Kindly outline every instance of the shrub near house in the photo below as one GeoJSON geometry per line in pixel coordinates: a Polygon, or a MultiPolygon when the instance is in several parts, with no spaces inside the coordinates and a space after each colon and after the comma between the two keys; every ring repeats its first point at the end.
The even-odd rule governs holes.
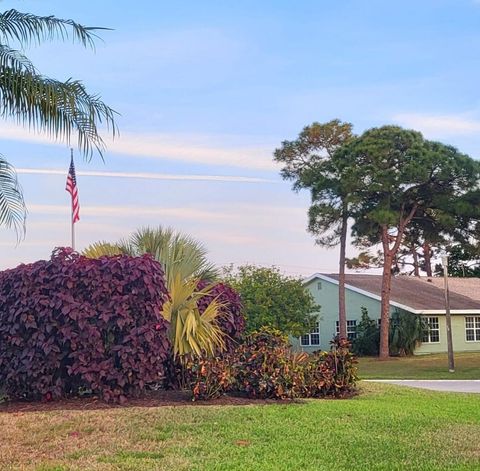
{"type": "Polygon", "coordinates": [[[286,337],[274,329],[263,328],[246,337],[243,343],[227,355],[204,359],[187,365],[188,385],[191,389],[194,400],[208,400],[226,393],[260,399],[289,399],[323,397],[345,397],[354,393],[357,379],[356,370],[356,360],[349,349],[350,345],[348,341],[335,339],[332,343],[330,351],[311,354],[293,352],[286,337]]]}

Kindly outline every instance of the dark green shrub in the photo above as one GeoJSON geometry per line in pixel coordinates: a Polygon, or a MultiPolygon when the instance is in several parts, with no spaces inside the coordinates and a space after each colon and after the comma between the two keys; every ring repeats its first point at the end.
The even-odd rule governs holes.
{"type": "Polygon", "coordinates": [[[422,317],[404,310],[396,310],[392,315],[390,321],[390,332],[389,334],[390,354],[403,356],[412,355],[416,347],[421,343],[426,330],[428,330],[428,326],[425,325],[425,321],[422,317]]]}
{"type": "Polygon", "coordinates": [[[377,322],[369,317],[367,309],[364,307],[361,308],[362,315],[361,320],[357,326],[356,334],[358,334],[352,344],[352,350],[356,355],[375,356],[379,353],[380,330],[377,322]]]}
{"type": "MultiPolygon", "coordinates": [[[[425,333],[428,329],[422,317],[409,312],[397,309],[392,314],[390,320],[389,342],[390,346],[390,354],[395,355],[404,356],[413,354],[416,347],[420,344],[425,333]]],[[[357,327],[357,338],[353,341],[352,350],[357,355],[362,355],[373,356],[378,355],[380,339],[380,329],[376,321],[370,318],[366,309],[362,306],[362,317],[360,322],[357,327]]]]}

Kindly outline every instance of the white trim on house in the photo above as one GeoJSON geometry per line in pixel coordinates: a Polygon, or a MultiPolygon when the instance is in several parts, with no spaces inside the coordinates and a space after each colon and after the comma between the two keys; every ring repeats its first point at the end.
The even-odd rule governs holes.
{"type": "MultiPolygon", "coordinates": [[[[455,309],[449,312],[453,315],[463,315],[476,314],[480,314],[480,309],[473,309],[455,310],[455,309]]],[[[443,310],[422,310],[420,311],[416,311],[416,313],[428,315],[432,314],[433,315],[445,315],[447,311],[443,310]]]]}
{"type": "MultiPolygon", "coordinates": [[[[390,305],[420,315],[444,315],[446,314],[445,310],[419,310],[411,307],[394,301],[390,301],[390,305]]],[[[316,279],[320,279],[337,285],[340,284],[338,280],[319,273],[316,273],[311,276],[303,280],[303,284],[305,285],[316,279]]],[[[345,288],[381,302],[381,297],[375,294],[348,284],[345,284],[345,288]]],[[[480,314],[480,309],[467,309],[463,310],[450,310],[451,314],[462,314],[466,315],[471,314],[480,314]]]]}

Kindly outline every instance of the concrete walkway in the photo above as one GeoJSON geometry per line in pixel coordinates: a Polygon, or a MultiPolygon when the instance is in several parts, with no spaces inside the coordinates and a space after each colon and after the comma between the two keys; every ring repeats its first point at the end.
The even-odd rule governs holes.
{"type": "Polygon", "coordinates": [[[366,381],[392,384],[430,390],[447,392],[480,393],[480,380],[384,380],[378,379],[380,380],[364,380],[366,381]]]}

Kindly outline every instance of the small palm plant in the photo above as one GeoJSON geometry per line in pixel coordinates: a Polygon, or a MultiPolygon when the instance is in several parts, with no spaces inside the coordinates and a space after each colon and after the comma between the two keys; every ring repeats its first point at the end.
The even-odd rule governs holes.
{"type": "Polygon", "coordinates": [[[423,319],[417,315],[403,310],[397,309],[391,314],[390,329],[390,352],[401,356],[412,355],[416,347],[421,343],[427,328],[423,319]]]}
{"type": "Polygon", "coordinates": [[[184,281],[177,274],[169,286],[170,300],[164,305],[163,315],[170,323],[174,355],[184,360],[189,355],[200,357],[204,355],[214,355],[216,351],[225,349],[224,335],[216,321],[222,306],[217,300],[213,300],[201,314],[198,307],[198,300],[207,294],[209,290],[197,290],[198,280],[192,279],[184,281]]]}
{"type": "Polygon", "coordinates": [[[146,227],[137,231],[127,239],[115,244],[104,242],[93,243],[82,252],[87,257],[96,258],[106,255],[126,254],[136,256],[148,253],[161,263],[165,273],[170,299],[164,306],[163,315],[170,323],[170,334],[174,356],[183,361],[189,356],[213,355],[217,351],[225,349],[224,334],[218,324],[218,319],[222,314],[223,305],[214,298],[201,314],[199,310],[198,300],[210,292],[212,285],[199,289],[198,284],[200,280],[214,281],[219,274],[214,266],[208,261],[206,248],[190,236],[177,232],[170,228],[150,228],[146,227]]]}
{"type": "Polygon", "coordinates": [[[85,249],[82,253],[85,256],[89,258],[99,258],[103,256],[112,256],[125,254],[121,247],[116,244],[114,244],[104,241],[100,241],[102,242],[97,242],[92,244],[85,249]]]}

